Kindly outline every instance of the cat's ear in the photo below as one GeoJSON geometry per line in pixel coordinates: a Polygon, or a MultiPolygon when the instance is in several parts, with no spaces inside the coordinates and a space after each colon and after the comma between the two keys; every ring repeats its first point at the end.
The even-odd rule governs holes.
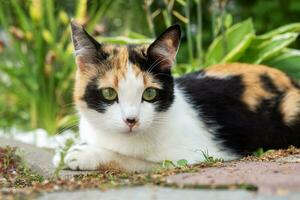
{"type": "Polygon", "coordinates": [[[149,47],[147,53],[148,57],[152,59],[157,65],[161,70],[170,70],[172,66],[174,63],[178,49],[180,43],[181,31],[180,26],[177,24],[170,27],[157,38],[149,47]]]}
{"type": "Polygon", "coordinates": [[[105,59],[105,55],[101,50],[101,44],[96,41],[93,37],[88,34],[82,26],[73,21],[72,20],[71,25],[72,39],[75,51],[76,58],[76,62],[80,69],[85,69],[87,64],[95,64],[99,63],[102,59],[105,59]]]}

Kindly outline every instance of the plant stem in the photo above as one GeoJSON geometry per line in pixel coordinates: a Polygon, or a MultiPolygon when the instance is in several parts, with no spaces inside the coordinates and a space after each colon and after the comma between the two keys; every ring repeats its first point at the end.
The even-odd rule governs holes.
{"type": "Polygon", "coordinates": [[[226,55],[228,50],[227,45],[227,41],[225,31],[225,27],[224,23],[225,19],[226,9],[227,0],[219,0],[219,7],[221,10],[221,32],[223,39],[223,45],[222,43],[223,49],[223,56],[226,55]]]}
{"type": "Polygon", "coordinates": [[[196,1],[197,5],[197,29],[196,40],[196,44],[198,60],[198,65],[201,66],[202,66],[202,59],[203,55],[202,54],[203,50],[202,41],[202,0],[198,0],[196,1]]]}
{"type": "Polygon", "coordinates": [[[151,7],[152,2],[153,4],[153,0],[144,0],[144,9],[146,13],[146,17],[149,29],[152,36],[153,37],[155,38],[156,37],[154,25],[152,16],[150,7],[151,7]]]}
{"type": "Polygon", "coordinates": [[[163,14],[164,20],[167,27],[171,26],[172,24],[172,11],[174,3],[174,0],[164,0],[165,7],[166,7],[164,11],[162,12],[163,14]]]}
{"type": "Polygon", "coordinates": [[[211,7],[212,17],[212,33],[213,37],[212,40],[213,40],[217,37],[216,24],[216,14],[217,16],[216,12],[216,8],[217,9],[215,5],[215,0],[213,0],[212,3],[211,7]]]}
{"type": "Polygon", "coordinates": [[[184,7],[186,16],[188,20],[188,23],[186,24],[187,40],[188,44],[189,60],[190,64],[194,63],[193,62],[193,57],[194,59],[193,52],[193,48],[192,37],[190,24],[191,22],[190,12],[189,8],[190,4],[190,0],[187,0],[186,3],[186,5],[184,7]]]}

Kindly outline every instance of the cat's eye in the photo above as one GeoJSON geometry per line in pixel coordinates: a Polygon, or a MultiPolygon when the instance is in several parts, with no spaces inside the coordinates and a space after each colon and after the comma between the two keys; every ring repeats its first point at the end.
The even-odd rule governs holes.
{"type": "Polygon", "coordinates": [[[145,90],[142,97],[144,99],[142,100],[148,101],[152,101],[156,98],[158,93],[156,88],[153,88],[152,87],[145,89],[145,90]]]}
{"type": "Polygon", "coordinates": [[[116,100],[117,96],[118,96],[116,91],[112,88],[103,88],[102,87],[101,92],[103,96],[106,100],[112,101],[116,100]]]}

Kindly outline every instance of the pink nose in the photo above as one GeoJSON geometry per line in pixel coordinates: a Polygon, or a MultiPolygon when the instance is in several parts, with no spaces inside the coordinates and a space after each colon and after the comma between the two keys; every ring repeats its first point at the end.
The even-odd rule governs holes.
{"type": "Polygon", "coordinates": [[[126,118],[125,123],[131,128],[137,123],[137,119],[135,118],[126,118]]]}

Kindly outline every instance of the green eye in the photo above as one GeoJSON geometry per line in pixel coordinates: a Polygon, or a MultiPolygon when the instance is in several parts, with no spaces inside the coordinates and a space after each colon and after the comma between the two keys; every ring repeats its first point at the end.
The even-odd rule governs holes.
{"type": "Polygon", "coordinates": [[[101,90],[102,94],[105,99],[111,101],[115,100],[117,97],[117,92],[112,88],[104,88],[102,89],[101,90]]]}
{"type": "Polygon", "coordinates": [[[144,91],[143,96],[143,100],[147,101],[151,101],[155,99],[157,96],[157,89],[153,88],[148,88],[144,91]]]}

